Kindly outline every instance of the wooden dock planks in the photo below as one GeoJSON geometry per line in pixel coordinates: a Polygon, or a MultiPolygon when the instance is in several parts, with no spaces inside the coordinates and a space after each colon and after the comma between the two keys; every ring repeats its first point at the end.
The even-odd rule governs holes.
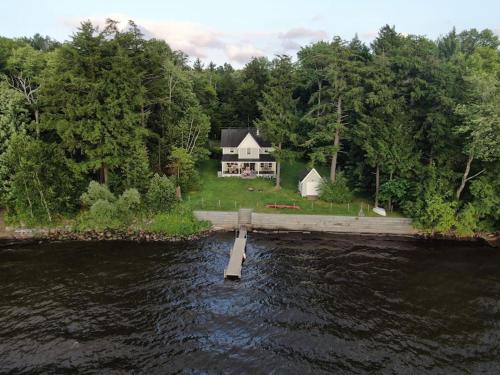
{"type": "Polygon", "coordinates": [[[245,252],[247,237],[247,231],[246,227],[242,225],[239,231],[238,237],[235,239],[233,247],[230,253],[230,259],[227,267],[224,272],[224,278],[236,278],[241,279],[241,274],[242,264],[244,260],[245,256],[245,252]]]}

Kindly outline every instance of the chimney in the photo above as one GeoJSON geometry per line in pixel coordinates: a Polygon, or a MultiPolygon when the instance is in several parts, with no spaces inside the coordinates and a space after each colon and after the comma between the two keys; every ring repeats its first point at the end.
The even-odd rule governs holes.
{"type": "Polygon", "coordinates": [[[260,136],[260,132],[258,128],[256,130],[256,135],[259,136],[260,136]]]}

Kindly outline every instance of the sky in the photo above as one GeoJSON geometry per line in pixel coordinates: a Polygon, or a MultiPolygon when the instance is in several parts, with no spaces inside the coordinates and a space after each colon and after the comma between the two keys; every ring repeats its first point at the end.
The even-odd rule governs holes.
{"type": "Polygon", "coordinates": [[[218,64],[228,62],[240,68],[254,56],[265,56],[272,57],[277,54],[294,55],[300,47],[319,40],[328,40],[337,35],[345,39],[352,39],[356,33],[362,41],[369,43],[375,38],[379,29],[385,24],[394,25],[400,33],[424,35],[433,39],[445,34],[455,26],[458,31],[471,28],[483,29],[490,28],[500,36],[500,1],[486,0],[373,0],[329,0],[246,0],[242,1],[232,0],[53,0],[23,0],[9,1],[1,0],[0,5],[0,35],[8,37],[30,36],[37,33],[50,36],[60,41],[69,40],[82,20],[89,20],[98,25],[102,25],[107,17],[117,20],[123,25],[130,19],[140,26],[146,37],[165,39],[174,49],[181,49],[193,59],[198,57],[205,62],[213,61],[218,64]]]}

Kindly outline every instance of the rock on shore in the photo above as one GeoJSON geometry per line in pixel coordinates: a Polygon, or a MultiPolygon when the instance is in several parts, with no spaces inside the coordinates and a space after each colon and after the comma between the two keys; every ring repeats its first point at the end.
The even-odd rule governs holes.
{"type": "Polygon", "coordinates": [[[194,235],[184,236],[174,236],[160,233],[156,233],[144,231],[113,231],[109,230],[103,231],[94,231],[76,232],[65,229],[19,229],[11,231],[5,232],[2,238],[14,240],[35,240],[58,241],[115,241],[124,240],[128,241],[149,242],[176,241],[195,240],[209,233],[208,231],[194,235]]]}

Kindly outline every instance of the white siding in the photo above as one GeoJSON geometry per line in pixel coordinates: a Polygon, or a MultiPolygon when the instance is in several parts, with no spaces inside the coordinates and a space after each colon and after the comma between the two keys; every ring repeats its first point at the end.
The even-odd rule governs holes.
{"type": "Polygon", "coordinates": [[[307,176],[305,176],[303,180],[299,182],[299,190],[302,197],[309,196],[318,196],[320,192],[320,187],[322,179],[318,172],[314,169],[312,169],[307,176]]]}
{"type": "Polygon", "coordinates": [[[223,147],[222,149],[222,153],[225,154],[237,154],[238,152],[237,148],[223,147]]]}
{"type": "Polygon", "coordinates": [[[243,140],[238,147],[238,155],[239,159],[259,159],[260,152],[260,146],[255,140],[249,132],[243,140]]]}

